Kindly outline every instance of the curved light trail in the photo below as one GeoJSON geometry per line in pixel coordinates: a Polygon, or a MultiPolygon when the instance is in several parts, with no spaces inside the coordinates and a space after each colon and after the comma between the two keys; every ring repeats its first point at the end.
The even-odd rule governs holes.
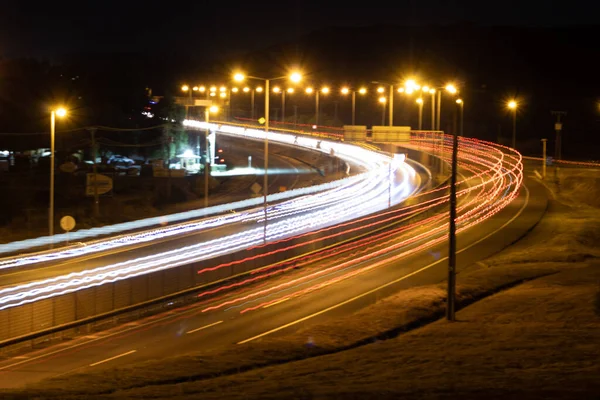
{"type": "MultiPolygon", "coordinates": [[[[80,256],[125,245],[163,238],[167,236],[239,222],[246,223],[247,228],[235,233],[204,241],[196,244],[104,266],[8,287],[0,289],[0,310],[79,290],[206,259],[258,245],[264,241],[262,225],[251,225],[263,221],[264,215],[262,209],[241,212],[234,215],[230,214],[179,225],[92,243],[87,246],[47,252],[2,260],[0,267],[4,269],[80,256]]],[[[329,154],[333,151],[339,156],[365,166],[368,172],[337,181],[328,188],[310,195],[299,196],[270,207],[268,217],[267,241],[273,241],[341,222],[345,220],[384,209],[388,206],[389,189],[395,201],[400,201],[417,189],[412,184],[416,173],[408,163],[390,165],[390,157],[376,152],[345,144],[305,138],[299,141],[302,146],[317,148],[329,154]],[[397,174],[401,180],[400,184],[390,186],[390,179],[397,174]]],[[[270,140],[293,143],[294,135],[275,134],[270,140]]],[[[229,134],[237,134],[235,130],[221,129],[229,134]]],[[[269,198],[276,199],[279,193],[269,198]]]]}
{"type": "MultiPolygon", "coordinates": [[[[269,243],[278,242],[278,250],[264,251],[246,259],[197,270],[199,274],[255,259],[265,258],[272,254],[368,228],[373,229],[375,233],[312,256],[255,270],[245,280],[200,293],[199,297],[217,294],[242,287],[298,267],[304,272],[301,276],[267,288],[210,305],[203,310],[210,311],[244,304],[242,314],[308,293],[407,257],[446,240],[448,213],[435,210],[448,201],[447,186],[415,194],[412,182],[415,172],[406,162],[390,168],[388,156],[347,144],[316,140],[269,132],[269,140],[311,147],[330,153],[332,149],[336,155],[366,165],[369,172],[339,181],[329,189],[297,197],[269,207],[267,238],[269,243]],[[424,199],[418,204],[387,210],[390,186],[397,201],[411,194],[424,199]],[[401,179],[400,185],[390,185],[390,169],[395,175],[396,169],[401,179]],[[424,216],[419,221],[404,221],[419,214],[424,216]],[[314,263],[320,256],[319,266],[314,268],[314,263]]],[[[192,245],[100,267],[17,285],[0,289],[0,309],[18,306],[43,299],[190,263],[249,248],[264,249],[262,225],[251,225],[262,220],[263,210],[250,210],[233,215],[219,216],[178,226],[177,229],[199,230],[237,222],[247,223],[248,229],[192,245]]],[[[509,148],[473,139],[459,138],[459,166],[464,176],[458,183],[457,195],[459,199],[457,230],[461,232],[493,216],[509,204],[518,194],[523,179],[521,154],[509,148]]],[[[104,241],[99,241],[85,247],[65,250],[71,253],[49,252],[2,261],[0,269],[40,262],[46,256],[46,261],[86,254],[100,249],[104,241]]],[[[450,160],[451,136],[445,136],[441,147],[439,137],[425,138],[413,137],[406,146],[437,154],[446,161],[450,160]]],[[[236,126],[210,125],[210,129],[254,139],[264,139],[265,132],[236,126]]],[[[175,226],[126,236],[128,242],[159,239],[175,226]]],[[[196,128],[205,128],[202,122],[192,122],[196,128]]]]}

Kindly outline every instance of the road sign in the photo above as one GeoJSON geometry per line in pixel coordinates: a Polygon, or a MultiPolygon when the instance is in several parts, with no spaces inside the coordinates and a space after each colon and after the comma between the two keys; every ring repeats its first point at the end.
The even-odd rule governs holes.
{"type": "Polygon", "coordinates": [[[61,228],[67,232],[71,231],[75,226],[76,223],[73,217],[69,216],[65,216],[61,218],[60,223],[61,228]]]}
{"type": "Polygon", "coordinates": [[[556,123],[555,124],[555,130],[558,131],[562,130],[562,123],[558,122],[556,123]]]}
{"type": "MultiPolygon", "coordinates": [[[[98,195],[107,194],[113,187],[113,179],[105,175],[100,174],[96,174],[95,184],[96,184],[98,195]]],[[[94,196],[94,173],[88,173],[86,177],[86,196],[94,196]]]]}
{"type": "Polygon", "coordinates": [[[266,120],[264,117],[262,117],[258,119],[259,124],[265,124],[266,120]]]}
{"type": "Polygon", "coordinates": [[[372,126],[372,142],[406,142],[410,141],[410,126],[372,126]]]}
{"type": "Polygon", "coordinates": [[[262,189],[262,186],[256,182],[250,187],[250,188],[253,193],[256,194],[260,193],[262,189]]]}

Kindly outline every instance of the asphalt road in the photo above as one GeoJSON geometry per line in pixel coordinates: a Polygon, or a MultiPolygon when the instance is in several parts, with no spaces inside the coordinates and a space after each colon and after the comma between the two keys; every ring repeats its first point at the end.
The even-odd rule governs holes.
{"type": "MultiPolygon", "coordinates": [[[[265,306],[259,305],[300,289],[296,286],[289,286],[268,295],[258,295],[265,287],[251,287],[181,309],[137,321],[57,345],[23,354],[0,362],[0,388],[16,387],[66,373],[91,371],[227,345],[234,345],[239,342],[257,340],[265,336],[278,335],[337,316],[353,312],[403,288],[440,282],[447,277],[447,241],[427,249],[418,251],[397,262],[390,262],[355,276],[290,299],[265,306]],[[255,296],[231,306],[203,312],[207,307],[252,294],[255,296]],[[259,306],[255,310],[241,313],[246,308],[259,306]]],[[[537,223],[546,209],[547,199],[545,190],[539,183],[526,177],[525,183],[518,197],[498,214],[458,235],[458,268],[460,272],[517,240],[537,223]]],[[[303,269],[267,282],[266,287],[282,284],[314,272],[315,267],[303,269]]],[[[343,271],[336,271],[330,275],[310,280],[312,286],[341,275],[343,271]]],[[[370,261],[352,266],[356,270],[369,264],[370,261]]],[[[416,249],[418,242],[411,245],[416,249]]]]}

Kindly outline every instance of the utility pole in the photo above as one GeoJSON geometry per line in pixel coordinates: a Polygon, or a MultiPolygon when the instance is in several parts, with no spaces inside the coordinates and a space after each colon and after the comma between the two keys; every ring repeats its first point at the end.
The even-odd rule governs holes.
{"type": "MultiPolygon", "coordinates": [[[[388,120],[390,128],[392,125],[393,127],[393,120],[394,100],[394,85],[390,85],[389,88],[389,111],[388,109],[389,115],[388,120]]],[[[384,123],[381,124],[384,125],[384,123]]]]}
{"type": "Polygon", "coordinates": [[[93,204],[93,216],[97,218],[100,214],[99,209],[99,198],[97,178],[97,148],[95,138],[95,134],[97,129],[96,127],[92,127],[88,129],[91,134],[91,141],[93,164],[93,197],[94,195],[93,204]]]}
{"type": "Polygon", "coordinates": [[[454,321],[455,319],[456,282],[456,222],[457,212],[456,208],[457,204],[456,192],[457,170],[458,136],[454,129],[453,136],[451,172],[450,201],[449,241],[448,283],[447,290],[447,300],[446,317],[448,321],[454,321]]]}
{"type": "Polygon", "coordinates": [[[547,143],[547,139],[543,138],[545,139],[541,139],[542,143],[543,151],[543,155],[542,160],[543,158],[542,171],[542,178],[545,179],[546,177],[546,160],[547,156],[546,153],[547,143]]]}
{"type": "Polygon", "coordinates": [[[567,111],[551,111],[551,114],[556,116],[555,129],[556,134],[555,147],[555,159],[560,160],[562,155],[561,150],[562,143],[561,142],[561,136],[562,126],[561,117],[567,115],[567,111]]]}

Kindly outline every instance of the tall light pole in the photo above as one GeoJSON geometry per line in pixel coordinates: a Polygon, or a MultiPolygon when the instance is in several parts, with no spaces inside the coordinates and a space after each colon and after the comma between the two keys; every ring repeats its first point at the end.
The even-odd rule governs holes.
{"type": "Polygon", "coordinates": [[[270,89],[270,81],[289,78],[292,82],[297,83],[302,80],[302,75],[298,72],[294,72],[289,75],[269,79],[251,76],[246,76],[241,73],[237,73],[234,75],[234,79],[239,82],[243,81],[247,78],[261,80],[265,82],[265,129],[264,152],[264,167],[263,190],[264,226],[264,241],[266,244],[267,218],[267,207],[268,185],[268,143],[269,121],[269,111],[270,89]]]}
{"type": "Polygon", "coordinates": [[[448,321],[455,321],[456,280],[456,238],[457,198],[456,194],[457,168],[458,138],[456,131],[453,131],[452,159],[451,164],[450,202],[449,239],[448,273],[447,294],[447,300],[446,317],[448,321]]]}
{"type": "Polygon", "coordinates": [[[435,113],[435,99],[436,89],[432,88],[429,89],[429,94],[431,94],[431,129],[432,131],[436,130],[435,113]]]}
{"type": "Polygon", "coordinates": [[[284,123],[285,121],[285,117],[286,99],[286,93],[291,94],[295,93],[294,92],[294,88],[289,88],[287,89],[282,91],[282,111],[281,122],[284,123]]]}
{"type": "Polygon", "coordinates": [[[442,91],[444,90],[450,94],[454,95],[459,92],[454,84],[449,83],[446,86],[437,88],[432,94],[437,94],[437,106],[436,110],[437,114],[435,130],[441,130],[441,103],[442,91]]]}
{"type": "MultiPolygon", "coordinates": [[[[50,186],[49,209],[49,236],[53,239],[54,231],[54,197],[55,169],[55,122],[57,116],[61,118],[66,116],[67,112],[65,108],[59,107],[59,108],[51,110],[50,129],[51,138],[50,139],[50,186]]],[[[51,242],[50,246],[52,249],[54,244],[52,239],[51,242]]]]}
{"type": "MultiPolygon", "coordinates": [[[[193,88],[190,88],[189,85],[185,84],[181,86],[181,89],[183,92],[188,94],[189,101],[187,102],[191,103],[192,97],[192,92],[193,88]]],[[[186,118],[187,120],[189,117],[189,108],[190,104],[186,104],[185,106],[186,118]]],[[[199,90],[197,89],[199,88],[195,87],[196,90],[199,90]]]]}
{"type": "Polygon", "coordinates": [[[367,93],[367,89],[363,87],[358,90],[352,90],[344,86],[341,90],[341,94],[346,95],[350,93],[351,93],[351,97],[352,117],[352,125],[355,125],[356,121],[356,94],[357,92],[362,95],[363,95],[367,93]]]}
{"type": "Polygon", "coordinates": [[[423,99],[420,97],[416,99],[416,102],[418,106],[418,130],[422,130],[422,124],[423,104],[423,99]]]}
{"type": "MultiPolygon", "coordinates": [[[[251,120],[254,120],[255,116],[255,90],[257,89],[251,89],[248,87],[244,87],[243,90],[244,93],[250,93],[251,111],[251,116],[250,114],[251,120]]],[[[262,87],[261,90],[262,92],[262,87]]]]}
{"type": "Polygon", "coordinates": [[[459,107],[459,136],[464,136],[463,131],[463,130],[464,124],[463,126],[464,118],[463,119],[464,111],[464,102],[461,98],[457,99],[456,98],[456,102],[459,107]]]}
{"type": "MultiPolygon", "coordinates": [[[[393,126],[394,103],[394,84],[385,83],[376,81],[371,82],[377,84],[383,84],[388,86],[389,107],[388,112],[388,124],[389,126],[393,126]]],[[[386,91],[384,87],[381,86],[377,88],[377,93],[383,95],[386,91]]],[[[384,122],[382,125],[386,124],[384,122]]],[[[386,102],[387,104],[387,99],[386,102]]]]}
{"type": "Polygon", "coordinates": [[[516,150],[516,114],[518,106],[518,104],[516,100],[510,100],[507,104],[507,106],[512,113],[512,148],[516,150]]]}
{"type": "Polygon", "coordinates": [[[384,126],[385,124],[385,116],[386,106],[387,100],[385,96],[381,96],[378,100],[379,102],[382,106],[382,120],[381,125],[384,126]]]}
{"type": "Polygon", "coordinates": [[[325,86],[320,89],[321,90],[316,90],[311,87],[307,87],[305,90],[305,93],[310,94],[315,93],[315,124],[318,128],[320,120],[320,93],[327,95],[330,91],[329,87],[325,86]]]}
{"type": "Polygon", "coordinates": [[[205,154],[204,177],[204,208],[208,207],[209,185],[209,172],[211,161],[210,163],[209,141],[210,129],[209,125],[210,119],[210,113],[217,113],[220,109],[216,106],[211,106],[209,107],[205,107],[205,121],[207,125],[205,136],[205,154]]]}

